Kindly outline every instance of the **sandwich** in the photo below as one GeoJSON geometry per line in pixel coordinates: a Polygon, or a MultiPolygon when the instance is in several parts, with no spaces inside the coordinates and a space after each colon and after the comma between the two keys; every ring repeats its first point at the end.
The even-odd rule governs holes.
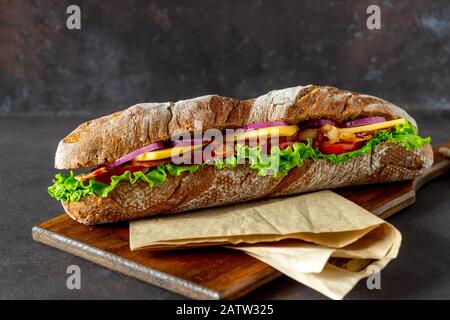
{"type": "Polygon", "coordinates": [[[279,197],[324,189],[413,179],[432,165],[433,157],[430,139],[419,136],[416,121],[401,108],[382,99],[325,86],[308,85],[272,91],[255,99],[241,100],[213,95],[175,102],[137,104],[126,109],[82,124],[61,141],[56,149],[55,168],[69,171],[57,174],[48,190],[50,195],[61,202],[67,214],[80,223],[92,225],[140,218],[158,214],[168,214],[265,198],[279,197]]]}

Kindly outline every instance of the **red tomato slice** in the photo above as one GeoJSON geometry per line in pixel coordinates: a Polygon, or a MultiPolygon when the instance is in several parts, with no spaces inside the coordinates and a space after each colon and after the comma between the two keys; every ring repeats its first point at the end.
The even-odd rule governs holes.
{"type": "Polygon", "coordinates": [[[358,149],[362,146],[362,142],[341,142],[343,143],[327,144],[322,144],[319,146],[319,150],[323,153],[328,155],[332,154],[336,154],[337,155],[353,151],[358,149]]]}

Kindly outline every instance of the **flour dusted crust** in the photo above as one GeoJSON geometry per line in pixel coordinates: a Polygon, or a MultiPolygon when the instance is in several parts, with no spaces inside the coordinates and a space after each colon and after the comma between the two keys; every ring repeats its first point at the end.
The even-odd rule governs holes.
{"type": "MultiPolygon", "coordinates": [[[[291,123],[295,123],[311,119],[328,118],[346,120],[369,116],[383,116],[389,119],[406,118],[416,126],[415,121],[402,109],[384,100],[374,97],[337,89],[332,87],[306,86],[273,91],[256,99],[240,100],[212,95],[171,103],[146,103],[133,106],[123,111],[82,124],[59,143],[54,166],[61,169],[77,168],[107,164],[136,149],[154,142],[169,139],[172,134],[196,130],[195,123],[201,123],[203,130],[214,128],[219,129],[234,128],[253,122],[285,120],[291,123]]],[[[185,174],[179,177],[169,176],[166,182],[153,189],[140,180],[134,185],[121,182],[107,197],[87,196],[76,202],[66,202],[62,205],[71,217],[84,224],[97,224],[134,219],[156,214],[165,214],[223,205],[270,197],[276,197],[324,189],[363,184],[412,179],[431,166],[433,159],[432,147],[428,144],[410,152],[395,143],[385,143],[376,147],[371,153],[340,164],[334,164],[327,160],[305,161],[303,166],[292,169],[286,177],[278,178],[257,176],[256,171],[243,164],[236,168],[219,170],[211,166],[205,166],[193,174],[185,174]]]]}
{"type": "Polygon", "coordinates": [[[200,122],[203,130],[214,129],[236,128],[248,123],[267,121],[277,121],[282,120],[294,123],[311,119],[326,118],[346,120],[369,116],[383,116],[389,119],[406,118],[415,125],[415,121],[403,110],[393,104],[379,98],[350,92],[331,87],[314,86],[310,85],[272,91],[255,99],[241,100],[211,95],[176,102],[156,103],[143,103],[135,105],[125,110],[84,123],[77,128],[59,143],[55,158],[55,167],[59,169],[71,169],[108,164],[141,147],[159,141],[170,139],[171,135],[194,131],[200,122]]]}

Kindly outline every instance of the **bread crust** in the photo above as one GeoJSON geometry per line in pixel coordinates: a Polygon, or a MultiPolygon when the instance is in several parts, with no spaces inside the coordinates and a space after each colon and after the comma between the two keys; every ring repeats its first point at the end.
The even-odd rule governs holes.
{"type": "Polygon", "coordinates": [[[135,219],[157,214],[166,214],[242,202],[252,200],[290,195],[324,189],[328,189],[360,184],[367,184],[411,179],[420,174],[432,165],[433,159],[433,153],[431,145],[427,144],[418,149],[408,151],[394,143],[387,142],[383,144],[376,146],[372,152],[363,156],[351,159],[342,164],[333,164],[329,160],[305,161],[303,166],[292,169],[287,176],[280,178],[274,178],[269,176],[261,177],[256,175],[256,171],[245,165],[241,165],[236,168],[219,170],[212,166],[205,166],[193,174],[188,174],[178,177],[170,176],[164,184],[151,189],[146,183],[139,181],[134,185],[127,183],[121,183],[106,197],[89,195],[76,202],[67,202],[63,203],[64,208],[69,215],[79,222],[89,225],[135,219]]]}
{"type": "Polygon", "coordinates": [[[267,121],[277,121],[282,120],[295,123],[311,119],[330,118],[346,120],[369,116],[383,116],[389,119],[406,118],[416,126],[414,119],[398,106],[379,98],[338,89],[333,87],[308,85],[304,87],[300,86],[272,91],[255,99],[239,100],[215,95],[211,95],[175,102],[137,104],[125,110],[84,123],[59,142],[55,158],[55,167],[59,169],[72,169],[105,165],[143,146],[159,141],[168,140],[174,134],[195,131],[195,123],[202,123],[202,130],[215,129],[236,128],[249,123],[267,121]]]}
{"type": "MultiPolygon", "coordinates": [[[[174,134],[194,131],[196,122],[201,122],[203,130],[214,129],[236,128],[248,123],[281,120],[296,123],[312,119],[329,118],[344,120],[373,116],[382,116],[388,119],[405,118],[417,127],[416,122],[405,111],[393,104],[378,98],[329,87],[308,85],[304,87],[296,87],[273,91],[254,99],[240,100],[212,95],[171,103],[141,103],[119,112],[87,122],[81,125],[59,143],[55,159],[55,168],[68,169],[105,165],[138,148],[159,141],[168,140],[174,134]]],[[[135,184],[121,183],[106,197],[92,195],[84,197],[77,202],[63,202],[64,209],[73,218],[82,223],[91,225],[139,218],[156,214],[178,212],[223,205],[264,198],[275,197],[344,186],[411,179],[430,167],[433,161],[433,152],[429,144],[410,152],[393,143],[385,143],[374,148],[371,153],[340,164],[334,164],[327,160],[305,161],[303,166],[293,169],[283,178],[261,177],[246,165],[240,165],[233,169],[218,169],[213,166],[205,166],[193,174],[185,174],[179,177],[169,176],[166,182],[155,188],[149,187],[145,182],[139,181],[135,184]]]]}

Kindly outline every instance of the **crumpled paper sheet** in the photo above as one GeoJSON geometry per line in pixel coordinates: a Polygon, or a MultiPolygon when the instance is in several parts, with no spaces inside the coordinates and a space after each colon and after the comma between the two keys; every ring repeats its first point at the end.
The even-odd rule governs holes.
{"type": "Polygon", "coordinates": [[[278,199],[264,200],[225,207],[208,209],[184,214],[152,218],[130,222],[130,250],[163,250],[222,245],[242,251],[268,264],[294,279],[334,299],[342,299],[356,284],[359,280],[370,275],[375,266],[382,270],[388,262],[396,257],[400,247],[401,233],[391,225],[350,201],[331,191],[322,191],[314,193],[278,199]]]}
{"type": "Polygon", "coordinates": [[[214,245],[269,242],[287,239],[300,239],[317,243],[327,246],[342,247],[361,237],[369,231],[384,222],[361,207],[331,191],[323,191],[303,195],[278,199],[264,200],[231,206],[207,209],[189,213],[157,217],[130,222],[130,246],[132,250],[141,249],[165,249],[185,247],[194,247],[214,245]]]}
{"type": "Polygon", "coordinates": [[[384,223],[358,240],[342,248],[325,247],[317,244],[291,240],[265,245],[238,245],[230,248],[242,250],[248,254],[270,265],[284,274],[309,287],[333,299],[343,299],[360,280],[384,268],[392,259],[396,258],[400,248],[401,240],[401,233],[390,224],[384,223]]]}

